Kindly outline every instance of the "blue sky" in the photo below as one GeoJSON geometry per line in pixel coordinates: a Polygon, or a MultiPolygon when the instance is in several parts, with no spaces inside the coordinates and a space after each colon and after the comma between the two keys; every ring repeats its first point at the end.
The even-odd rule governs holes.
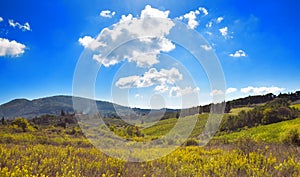
{"type": "MultiPolygon", "coordinates": [[[[299,2],[279,0],[253,1],[221,0],[163,1],[159,0],[145,1],[141,0],[135,1],[83,1],[79,0],[69,1],[53,1],[49,2],[37,1],[0,1],[0,79],[1,83],[0,92],[0,104],[16,98],[24,98],[31,99],[54,95],[72,95],[72,84],[76,65],[83,51],[89,49],[96,36],[105,28],[118,23],[122,17],[141,18],[143,9],[146,14],[165,14],[168,19],[179,19],[198,32],[205,38],[209,45],[201,47],[215,52],[221,64],[225,78],[227,91],[226,98],[231,99],[250,95],[296,91],[300,89],[299,74],[300,62],[298,57],[300,36],[299,31],[300,25],[299,2]]],[[[226,91],[212,90],[209,85],[209,81],[201,65],[194,63],[193,56],[176,45],[165,41],[169,46],[165,48],[159,48],[160,52],[146,62],[147,66],[138,67],[141,61],[136,59],[132,56],[131,63],[126,60],[120,60],[115,64],[108,64],[113,58],[105,59],[107,67],[102,66],[98,74],[95,86],[96,99],[114,101],[124,104],[122,94],[128,94],[128,101],[131,106],[142,107],[149,107],[151,96],[156,95],[156,100],[164,100],[166,107],[177,107],[180,102],[180,97],[187,93],[198,93],[200,99],[199,104],[210,103],[212,95],[216,95],[226,91]],[[172,82],[158,82],[142,86],[133,84],[125,90],[120,83],[130,76],[140,76],[135,80],[143,80],[145,75],[154,71],[154,68],[159,76],[163,71],[177,78],[178,86],[172,82]],[[186,83],[189,79],[193,81],[192,87],[186,83]],[[175,74],[177,69],[179,73],[175,74]]],[[[91,58],[96,65],[100,64],[91,58]]],[[[169,77],[159,79],[173,79],[169,77]]],[[[103,59],[101,64],[105,64],[103,59]]]]}

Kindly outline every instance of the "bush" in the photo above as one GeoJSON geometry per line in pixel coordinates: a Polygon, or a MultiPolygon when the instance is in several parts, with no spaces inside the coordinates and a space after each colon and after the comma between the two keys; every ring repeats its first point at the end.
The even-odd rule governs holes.
{"type": "Polygon", "coordinates": [[[284,143],[291,144],[295,145],[300,146],[300,135],[297,129],[291,129],[287,134],[285,138],[283,140],[284,143]]]}
{"type": "Polygon", "coordinates": [[[21,118],[17,118],[12,121],[12,125],[15,125],[22,129],[24,133],[26,130],[26,129],[30,127],[30,125],[27,119],[23,118],[19,117],[21,118]]]}
{"type": "Polygon", "coordinates": [[[199,146],[199,142],[197,140],[193,139],[189,139],[185,142],[185,146],[199,146]]]}

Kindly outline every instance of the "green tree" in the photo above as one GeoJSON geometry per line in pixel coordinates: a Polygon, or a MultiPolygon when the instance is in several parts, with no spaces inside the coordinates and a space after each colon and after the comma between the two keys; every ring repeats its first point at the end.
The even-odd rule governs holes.
{"type": "Polygon", "coordinates": [[[12,125],[16,125],[23,130],[24,133],[26,130],[30,125],[27,119],[20,117],[21,118],[16,118],[12,121],[12,125]]]}

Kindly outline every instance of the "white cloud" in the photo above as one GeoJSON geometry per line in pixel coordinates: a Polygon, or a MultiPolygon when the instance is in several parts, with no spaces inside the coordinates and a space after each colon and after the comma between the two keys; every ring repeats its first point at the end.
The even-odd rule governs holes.
{"type": "Polygon", "coordinates": [[[191,11],[183,16],[183,18],[187,19],[188,20],[188,24],[189,28],[193,29],[197,27],[199,23],[196,21],[196,19],[197,17],[195,16],[201,13],[197,10],[195,11],[191,11]]]}
{"type": "Polygon", "coordinates": [[[17,57],[23,54],[25,51],[26,46],[23,44],[19,43],[14,40],[10,41],[8,39],[0,38],[0,56],[6,56],[17,57]]]}
{"type": "Polygon", "coordinates": [[[201,45],[201,49],[202,48],[207,51],[213,50],[212,49],[212,47],[208,45],[201,45]]]}
{"type": "Polygon", "coordinates": [[[148,17],[155,18],[168,18],[170,12],[169,10],[165,11],[162,11],[158,9],[154,8],[153,9],[150,5],[146,5],[145,7],[146,8],[141,11],[141,16],[139,17],[144,18],[150,18],[148,17]]]}
{"type": "Polygon", "coordinates": [[[216,20],[217,25],[218,24],[220,23],[225,19],[223,17],[218,17],[216,20]]]}
{"type": "Polygon", "coordinates": [[[207,28],[211,28],[213,26],[213,22],[208,22],[206,25],[207,28]]]}
{"type": "Polygon", "coordinates": [[[84,47],[89,49],[94,50],[101,46],[104,47],[107,45],[105,44],[104,44],[96,40],[90,36],[84,36],[83,38],[79,38],[78,42],[84,47]]]}
{"type": "Polygon", "coordinates": [[[158,85],[153,89],[156,91],[162,93],[166,92],[170,89],[169,88],[167,85],[163,84],[162,85],[158,85]]]}
{"type": "Polygon", "coordinates": [[[2,16],[1,18],[0,16],[0,22],[4,21],[3,20],[2,16]]]}
{"type": "Polygon", "coordinates": [[[189,87],[181,88],[177,86],[173,87],[170,89],[169,96],[174,97],[178,97],[190,94],[198,93],[201,90],[197,87],[195,88],[189,87]]]}
{"type": "Polygon", "coordinates": [[[228,34],[228,27],[223,27],[225,28],[220,28],[219,30],[222,36],[226,38],[228,34]]]}
{"type": "Polygon", "coordinates": [[[200,6],[199,11],[202,12],[205,16],[208,15],[208,10],[206,8],[202,7],[201,8],[200,6]]]}
{"type": "Polygon", "coordinates": [[[149,87],[155,85],[159,85],[162,87],[156,87],[155,90],[158,91],[162,91],[164,90],[166,85],[169,84],[175,84],[176,81],[182,80],[183,77],[181,73],[175,68],[171,68],[170,70],[162,69],[158,72],[156,68],[151,68],[141,76],[139,76],[135,75],[121,78],[117,79],[119,80],[114,84],[118,87],[122,89],[129,88],[142,88],[149,87]]]}
{"type": "Polygon", "coordinates": [[[236,92],[237,90],[237,88],[229,88],[226,90],[226,94],[230,94],[236,92]]]}
{"type": "Polygon", "coordinates": [[[14,22],[14,20],[9,20],[8,22],[10,26],[15,28],[16,27],[22,30],[23,31],[31,31],[31,29],[29,23],[27,22],[23,25],[22,25],[18,22],[14,22]]]}
{"type": "Polygon", "coordinates": [[[78,40],[84,47],[92,49],[93,53],[93,59],[97,61],[106,67],[117,64],[122,61],[135,62],[138,67],[150,67],[155,64],[159,63],[158,56],[161,52],[168,52],[175,49],[175,45],[165,37],[170,31],[175,24],[168,17],[170,11],[161,11],[148,5],[141,12],[140,19],[134,17],[130,14],[127,16],[123,15],[120,20],[120,22],[115,24],[109,29],[107,28],[103,29],[98,37],[94,39],[90,38],[82,39],[84,38],[78,40]],[[93,44],[89,42],[94,41],[93,44]],[[156,18],[149,18],[154,17],[156,18]]]}
{"type": "Polygon", "coordinates": [[[229,56],[237,58],[242,57],[246,57],[247,55],[243,50],[239,50],[237,51],[233,54],[229,54],[229,56]]]}
{"type": "Polygon", "coordinates": [[[126,17],[126,15],[122,15],[121,18],[120,22],[129,21],[133,19],[133,15],[132,14],[128,14],[126,17]]]}
{"type": "Polygon", "coordinates": [[[212,90],[210,93],[210,96],[223,95],[224,93],[224,91],[223,90],[219,90],[215,89],[216,90],[212,90]]]}
{"type": "Polygon", "coordinates": [[[257,87],[249,86],[245,88],[240,89],[242,93],[252,94],[259,95],[270,93],[274,93],[273,94],[281,92],[285,90],[285,88],[273,87],[275,86],[269,87],[257,87]]]}
{"type": "Polygon", "coordinates": [[[111,18],[117,13],[113,11],[112,13],[110,10],[104,10],[100,12],[100,16],[107,18],[111,18]]]}

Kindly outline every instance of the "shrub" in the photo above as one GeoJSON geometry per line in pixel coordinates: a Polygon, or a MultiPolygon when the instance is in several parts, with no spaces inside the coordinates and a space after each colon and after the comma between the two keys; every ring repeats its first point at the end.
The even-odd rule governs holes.
{"type": "Polygon", "coordinates": [[[21,118],[17,118],[12,121],[12,125],[16,125],[17,126],[23,130],[24,133],[28,127],[29,128],[30,125],[27,119],[23,118],[19,117],[21,118]]]}
{"type": "Polygon", "coordinates": [[[285,138],[283,140],[284,143],[291,144],[295,145],[300,146],[300,135],[297,129],[291,129],[287,134],[285,138]]]}
{"type": "Polygon", "coordinates": [[[199,146],[199,142],[197,140],[193,139],[189,139],[185,142],[185,146],[199,146]]]}

